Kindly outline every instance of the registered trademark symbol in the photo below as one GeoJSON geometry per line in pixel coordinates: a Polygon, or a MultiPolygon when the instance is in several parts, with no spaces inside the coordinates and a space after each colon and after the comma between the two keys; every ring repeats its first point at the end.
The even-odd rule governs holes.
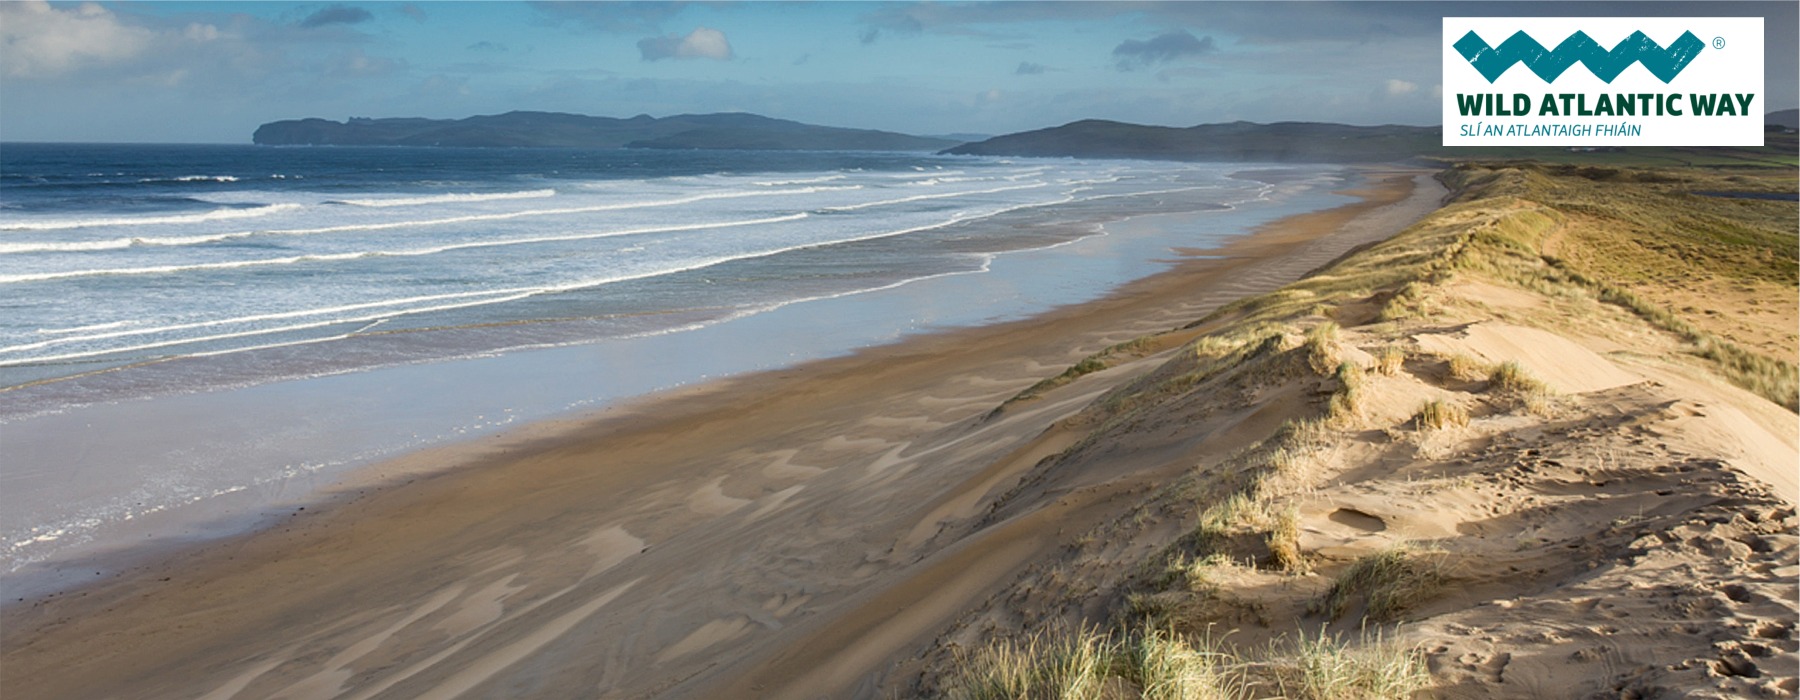
{"type": "Polygon", "coordinates": [[[1716,49],[1724,49],[1726,41],[1721,37],[1715,37],[1712,41],[1712,47],[1716,49]]]}

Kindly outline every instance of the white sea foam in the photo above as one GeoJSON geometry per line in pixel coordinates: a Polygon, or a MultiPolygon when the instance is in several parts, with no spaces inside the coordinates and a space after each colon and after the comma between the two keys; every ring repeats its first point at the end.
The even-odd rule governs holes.
{"type": "Polygon", "coordinates": [[[936,178],[951,175],[960,175],[965,174],[965,171],[959,170],[925,170],[922,168],[914,168],[921,172],[909,173],[899,173],[887,174],[886,177],[899,180],[910,180],[926,178],[936,178]]]}
{"type": "Polygon", "coordinates": [[[253,218],[302,209],[302,205],[294,203],[281,203],[255,207],[218,209],[202,213],[155,216],[29,221],[15,221],[0,223],[0,230],[33,231],[61,230],[109,226],[135,226],[200,223],[210,221],[253,218]]]}
{"type": "MultiPolygon", "coordinates": [[[[797,188],[776,190],[744,190],[706,193],[659,200],[545,209],[536,209],[425,219],[376,222],[296,229],[278,229],[195,235],[158,237],[142,236],[122,237],[98,241],[63,242],[59,241],[26,241],[0,244],[0,254],[107,250],[141,246],[178,246],[195,245],[260,236],[297,236],[442,226],[455,224],[500,221],[536,217],[556,216],[676,206],[707,201],[756,197],[777,197],[862,189],[859,185],[797,188]]],[[[0,282],[31,281],[15,276],[0,276],[0,282]]],[[[32,279],[48,278],[27,276],[32,279]]]]}
{"type": "Polygon", "coordinates": [[[219,182],[224,183],[240,181],[239,177],[226,175],[189,175],[167,178],[143,178],[137,181],[143,183],[168,182],[219,182]]]}
{"type": "Polygon", "coordinates": [[[37,329],[37,333],[43,335],[57,335],[90,332],[100,330],[107,330],[132,325],[132,321],[123,320],[103,323],[67,328],[37,329]]]}
{"type": "MultiPolygon", "coordinates": [[[[364,303],[322,309],[269,314],[214,321],[113,332],[78,338],[60,338],[0,348],[0,353],[17,353],[71,343],[245,323],[366,310],[421,301],[467,300],[417,307],[394,309],[379,313],[328,318],[304,323],[158,341],[144,344],[0,361],[0,366],[56,362],[120,353],[140,352],[184,345],[224,341],[259,335],[294,332],[350,323],[365,323],[403,316],[448,311],[515,301],[545,294],[565,293],[628,281],[693,271],[737,261],[765,258],[796,251],[918,233],[1020,209],[1069,201],[1067,197],[1055,202],[1033,203],[1001,208],[981,213],[958,212],[938,222],[830,240],[798,243],[774,248],[705,257],[678,266],[534,287],[522,287],[364,303]]],[[[799,219],[804,213],[755,222],[766,223],[799,219]]],[[[306,339],[271,345],[267,347],[317,342],[321,339],[306,339]]],[[[243,351],[239,348],[208,352],[214,354],[243,351]]],[[[587,234],[582,236],[557,238],[603,237],[610,234],[587,234]]]]}
{"type": "Polygon", "coordinates": [[[537,189],[537,190],[491,193],[456,193],[415,197],[340,200],[340,203],[363,207],[381,208],[426,205],[430,204],[459,203],[544,198],[554,197],[558,193],[553,189],[537,189]]]}
{"type": "Polygon", "coordinates": [[[843,180],[846,176],[842,174],[835,174],[818,177],[787,180],[758,181],[751,184],[765,187],[799,185],[804,184],[813,184],[843,180]]]}
{"type": "Polygon", "coordinates": [[[164,274],[350,260],[377,257],[406,257],[428,255],[457,250],[594,239],[623,236],[735,227],[793,221],[808,217],[805,212],[781,216],[744,220],[636,228],[583,234],[477,241],[403,250],[358,251],[328,254],[313,254],[233,261],[120,268],[105,268],[8,275],[0,275],[0,284],[36,282],[83,277],[164,274]]]}
{"type": "Polygon", "coordinates": [[[884,200],[879,200],[855,204],[820,208],[819,211],[844,212],[917,201],[962,197],[985,194],[993,194],[1010,191],[1041,188],[1047,186],[1047,183],[1035,183],[1031,184],[1003,187],[980,190],[970,190],[941,193],[927,194],[884,200]]]}
{"type": "Polygon", "coordinates": [[[121,249],[129,247],[140,239],[128,238],[117,238],[93,241],[32,241],[13,243],[0,243],[0,254],[8,254],[46,252],[79,252],[121,249]]]}

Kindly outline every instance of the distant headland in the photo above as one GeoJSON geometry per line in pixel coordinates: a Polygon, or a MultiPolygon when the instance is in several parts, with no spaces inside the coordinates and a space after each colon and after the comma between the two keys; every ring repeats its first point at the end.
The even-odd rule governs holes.
{"type": "MultiPolygon", "coordinates": [[[[353,117],[341,122],[312,118],[265,123],[254,132],[253,142],[260,145],[323,145],[346,146],[632,148],[683,150],[897,151],[968,155],[1234,162],[1373,163],[1461,157],[1543,157],[1574,149],[1523,145],[1501,149],[1454,149],[1441,146],[1440,127],[1399,125],[1360,126],[1319,122],[1235,122],[1172,127],[1089,119],[1043,129],[991,137],[975,134],[920,136],[887,131],[821,126],[745,113],[687,114],[659,118],[642,115],[624,119],[549,112],[514,111],[503,114],[451,119],[353,117]]],[[[1766,114],[1765,120],[1776,150],[1792,152],[1795,109],[1766,114]]]]}
{"type": "Polygon", "coordinates": [[[353,118],[340,122],[317,118],[278,121],[262,125],[253,134],[253,143],[263,145],[403,146],[424,147],[537,147],[699,149],[919,151],[936,151],[957,145],[959,141],[874,130],[826,127],[744,113],[681,115],[659,118],[643,115],[623,119],[562,113],[518,111],[456,119],[394,118],[353,118]]]}

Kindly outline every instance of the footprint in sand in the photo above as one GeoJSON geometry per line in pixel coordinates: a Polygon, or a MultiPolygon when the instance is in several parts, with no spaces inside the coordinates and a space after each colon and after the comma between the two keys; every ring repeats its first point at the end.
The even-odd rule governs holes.
{"type": "Polygon", "coordinates": [[[1328,519],[1333,522],[1366,533],[1384,532],[1387,528],[1386,522],[1381,518],[1353,508],[1339,508],[1328,515],[1328,519]]]}

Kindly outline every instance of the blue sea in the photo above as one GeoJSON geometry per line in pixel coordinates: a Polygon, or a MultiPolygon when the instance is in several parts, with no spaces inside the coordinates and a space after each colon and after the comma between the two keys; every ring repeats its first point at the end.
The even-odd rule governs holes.
{"type": "Polygon", "coordinates": [[[248,490],[258,505],[325,487],[333,474],[395,454],[668,386],[832,354],[934,328],[1012,318],[1087,299],[1157,269],[1172,247],[1206,247],[1277,216],[1344,200],[1326,193],[1349,176],[1333,168],[1286,167],[1273,176],[1243,176],[1244,166],[1163,162],[985,158],[883,153],[0,144],[0,484],[0,576],[104,540],[107,528],[248,490]],[[1181,241],[1109,237],[1108,225],[1131,216],[1183,212],[1217,216],[1181,241]],[[673,360],[685,335],[738,345],[730,356],[673,360]],[[764,316],[789,332],[730,335],[764,316]],[[1009,256],[1036,266],[1003,274],[994,267],[1009,256]],[[826,328],[832,315],[861,317],[855,322],[826,328]]]}

